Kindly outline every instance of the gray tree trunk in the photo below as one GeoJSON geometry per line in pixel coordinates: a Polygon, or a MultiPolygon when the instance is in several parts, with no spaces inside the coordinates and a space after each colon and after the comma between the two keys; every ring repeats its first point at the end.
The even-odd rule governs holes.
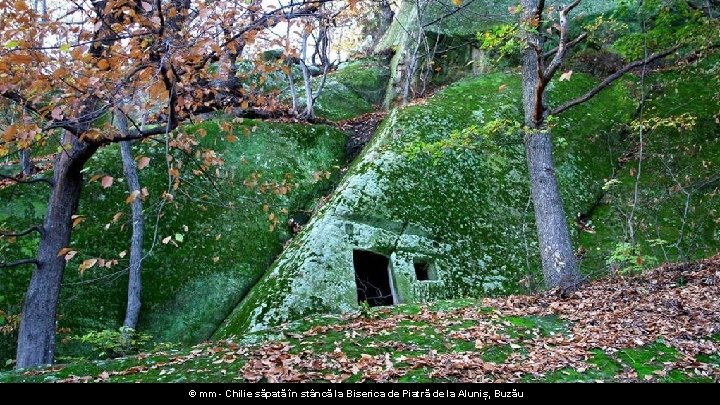
{"type": "Polygon", "coordinates": [[[57,155],[54,166],[54,184],[49,198],[47,214],[44,220],[37,257],[38,264],[32,275],[23,306],[23,315],[21,319],[18,336],[16,367],[23,368],[53,363],[54,357],[56,329],[56,313],[62,278],[66,263],[63,256],[57,256],[60,250],[69,246],[72,227],[72,218],[78,206],[83,181],[82,168],[98,147],[78,140],[75,136],[66,133],[62,144],[71,143],[70,152],[62,152],[57,155]]]}
{"type": "MultiPolygon", "coordinates": [[[[130,243],[129,266],[129,275],[126,312],[123,327],[136,330],[141,307],[142,278],[141,274],[142,270],[144,227],[142,199],[138,196],[131,204],[132,220],[132,231],[130,243]]],[[[129,193],[140,192],[141,189],[136,165],[132,155],[131,141],[120,142],[122,162],[124,174],[127,180],[129,193]]],[[[116,110],[115,117],[117,126],[122,136],[126,136],[128,130],[126,117],[123,113],[116,110]]]]}
{"type": "Polygon", "coordinates": [[[25,178],[31,176],[34,168],[30,151],[29,149],[21,149],[19,152],[20,161],[22,173],[25,178]]]}
{"type": "MultiPolygon", "coordinates": [[[[548,288],[560,287],[564,291],[572,291],[581,280],[571,241],[562,199],[556,177],[553,159],[551,134],[545,123],[547,112],[545,102],[545,88],[550,78],[544,78],[541,54],[543,43],[536,31],[526,31],[525,36],[527,44],[523,58],[523,103],[525,118],[526,133],[524,139],[535,218],[545,283],[548,288]]],[[[544,0],[522,0],[525,22],[536,18],[540,21],[544,6],[544,0]]]]}
{"type": "Polygon", "coordinates": [[[305,90],[306,108],[302,115],[306,118],[311,119],[315,117],[314,110],[314,100],[312,86],[312,78],[306,64],[307,50],[307,43],[309,35],[307,32],[303,31],[301,42],[300,65],[303,76],[305,90]]]}
{"type": "Polygon", "coordinates": [[[565,291],[573,290],[580,280],[575,257],[570,238],[567,219],[564,210],[562,198],[556,179],[553,162],[551,133],[547,130],[539,130],[526,132],[525,139],[525,144],[535,216],[545,284],[549,288],[559,287],[565,291]]]}

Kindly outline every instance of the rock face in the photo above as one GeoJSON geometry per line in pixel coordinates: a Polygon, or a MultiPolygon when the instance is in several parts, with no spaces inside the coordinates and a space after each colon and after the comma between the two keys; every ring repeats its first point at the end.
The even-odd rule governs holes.
{"type": "MultiPolygon", "coordinates": [[[[504,118],[516,118],[520,115],[519,77],[501,74],[494,74],[453,85],[424,104],[391,112],[361,156],[356,160],[330,199],[292,242],[214,336],[219,337],[259,330],[313,313],[350,311],[358,308],[359,299],[383,295],[383,304],[423,301],[454,297],[503,294],[518,291],[521,278],[532,282],[537,272],[535,236],[528,196],[525,162],[519,134],[508,133],[490,141],[472,135],[473,126],[504,118]],[[367,290],[366,280],[374,280],[376,289],[367,290]],[[444,145],[448,139],[463,139],[456,145],[444,145]]],[[[607,143],[615,142],[609,131],[613,124],[626,120],[633,107],[620,88],[614,88],[600,96],[596,102],[615,106],[591,118],[582,107],[571,117],[576,127],[570,140],[570,125],[557,129],[558,137],[568,137],[569,144],[560,148],[558,174],[566,194],[567,213],[585,212],[593,204],[605,178],[610,175],[611,167],[601,164],[611,158],[607,143]],[[588,142],[603,145],[592,151],[587,148],[588,142]]],[[[565,99],[590,87],[594,80],[578,75],[571,84],[557,85],[556,93],[565,99]]]]}
{"type": "MultiPolygon", "coordinates": [[[[427,51],[431,52],[432,68],[428,79],[430,83],[416,84],[416,88],[446,84],[457,80],[463,72],[478,74],[486,71],[488,62],[484,52],[479,49],[480,44],[475,38],[477,33],[504,23],[512,22],[519,14],[510,12],[520,3],[516,0],[469,0],[461,2],[460,6],[450,0],[403,0],[399,5],[392,24],[375,46],[374,53],[378,54],[393,53],[390,62],[391,79],[388,84],[383,105],[384,109],[389,109],[401,94],[410,60],[417,45],[421,61],[427,51]],[[422,24],[422,35],[417,31],[422,24]]],[[[574,16],[587,16],[598,15],[614,8],[617,4],[612,0],[595,0],[582,2],[574,11],[574,16]]],[[[569,2],[562,0],[550,0],[546,2],[550,6],[564,5],[569,2]]]]}

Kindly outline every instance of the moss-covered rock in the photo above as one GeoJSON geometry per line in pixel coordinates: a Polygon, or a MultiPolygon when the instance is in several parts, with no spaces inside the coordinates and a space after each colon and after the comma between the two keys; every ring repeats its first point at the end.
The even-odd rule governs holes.
{"type": "MultiPolygon", "coordinates": [[[[387,61],[382,57],[355,60],[342,65],[335,71],[328,74],[322,93],[316,100],[315,109],[316,114],[320,117],[334,121],[340,121],[353,118],[372,111],[382,102],[390,75],[387,61]]],[[[300,108],[304,108],[304,89],[302,80],[298,80],[296,84],[299,98],[300,108]]],[[[321,77],[315,77],[313,81],[316,91],[322,81],[321,77]]],[[[285,92],[284,98],[290,99],[289,90],[285,92]]]]}
{"type": "MultiPolygon", "coordinates": [[[[181,181],[178,189],[171,187],[172,202],[160,197],[170,181],[165,155],[165,143],[152,141],[138,145],[137,154],[150,157],[151,165],[140,172],[142,186],[148,188],[149,196],[144,203],[146,231],[141,321],[139,328],[159,340],[189,343],[207,339],[272,262],[289,236],[286,224],[289,216],[311,209],[315,199],[330,188],[344,160],[345,135],[328,126],[267,123],[247,120],[239,123],[220,119],[184,127],[182,131],[203,134],[197,153],[188,154],[171,148],[173,167],[178,168],[181,181]],[[225,163],[221,166],[212,166],[219,160],[225,163]]],[[[111,146],[102,149],[88,164],[85,176],[108,175],[115,177],[115,185],[104,190],[96,180],[85,187],[78,214],[85,220],[74,231],[71,246],[79,252],[66,268],[59,311],[60,342],[59,357],[85,352],[65,338],[101,329],[117,329],[122,323],[126,301],[127,281],[127,256],[121,257],[129,242],[128,208],[118,148],[111,146]],[[82,260],[95,257],[120,260],[113,268],[92,268],[80,274],[77,266],[82,260]]],[[[17,229],[42,220],[47,199],[47,188],[40,184],[30,187],[10,187],[0,190],[0,228],[17,229]]],[[[31,269],[5,269],[0,275],[0,328],[13,321],[8,315],[19,314],[31,269]]],[[[0,240],[0,255],[4,261],[33,255],[38,240],[31,238],[7,245],[7,239],[0,240]]],[[[14,334],[0,335],[0,365],[14,356],[14,334]]],[[[182,140],[176,136],[172,143],[182,140]]]]}
{"type": "MultiPolygon", "coordinates": [[[[357,308],[358,302],[353,264],[353,250],[368,250],[389,257],[395,302],[417,302],[452,297],[504,294],[520,290],[519,280],[533,277],[537,270],[535,241],[522,143],[518,135],[508,135],[494,140],[499,149],[483,149],[481,143],[471,142],[463,147],[442,149],[439,156],[425,153],[422,146],[449,138],[452,133],[502,117],[517,119],[521,115],[518,75],[494,74],[479,79],[467,80],[452,86],[422,105],[392,111],[364,153],[353,165],[331,199],[283,253],[271,269],[246,297],[215,335],[221,337],[257,330],[316,312],[341,312],[357,308]],[[416,279],[415,262],[429,263],[434,277],[426,281],[416,279]]],[[[612,134],[614,125],[627,120],[634,109],[623,86],[617,85],[564,117],[554,130],[558,140],[557,169],[569,214],[585,212],[593,205],[604,181],[612,172],[611,162],[616,150],[607,146],[618,141],[612,134]]],[[[596,83],[587,76],[575,75],[573,80],[553,85],[551,101],[557,102],[582,93],[596,83]]]]}
{"type": "MultiPolygon", "coordinates": [[[[390,62],[390,70],[391,76],[383,103],[383,108],[390,109],[400,92],[405,79],[406,66],[416,46],[420,45],[420,56],[424,60],[427,47],[432,50],[432,69],[429,73],[431,85],[444,85],[458,79],[465,73],[483,71],[482,65],[486,64],[485,57],[479,50],[475,40],[476,34],[493,27],[515,21],[520,14],[514,11],[519,3],[517,0],[471,0],[463,2],[459,5],[451,0],[403,0],[398,7],[392,24],[375,46],[374,51],[377,55],[391,51],[393,56],[390,62]],[[425,41],[416,40],[419,22],[423,25],[425,41]]],[[[573,12],[574,17],[602,14],[616,7],[615,0],[595,0],[583,2],[573,12]]],[[[546,1],[548,6],[566,5],[566,0],[546,1]]],[[[422,87],[428,88],[428,83],[424,83],[422,87]]]]}

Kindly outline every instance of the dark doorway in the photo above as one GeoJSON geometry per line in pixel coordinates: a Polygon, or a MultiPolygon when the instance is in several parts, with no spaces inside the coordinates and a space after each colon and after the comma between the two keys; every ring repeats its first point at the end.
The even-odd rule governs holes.
{"type": "Polygon", "coordinates": [[[389,265],[389,258],[382,255],[367,251],[357,250],[353,250],[353,260],[355,271],[355,278],[357,289],[358,303],[360,304],[366,301],[370,307],[394,305],[394,301],[390,282],[389,265]]]}
{"type": "Polygon", "coordinates": [[[414,267],[417,281],[426,281],[431,280],[430,270],[429,268],[429,264],[425,262],[414,262],[414,267]]]}

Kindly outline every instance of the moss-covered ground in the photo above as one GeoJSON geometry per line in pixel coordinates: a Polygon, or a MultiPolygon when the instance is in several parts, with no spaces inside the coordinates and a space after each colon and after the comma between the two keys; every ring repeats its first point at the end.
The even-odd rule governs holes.
{"type": "MultiPolygon", "coordinates": [[[[150,193],[143,203],[146,223],[143,265],[143,308],[139,329],[161,341],[194,343],[208,337],[266,269],[290,236],[287,223],[289,217],[306,218],[314,207],[316,198],[329,191],[344,161],[345,135],[328,126],[272,123],[218,119],[184,127],[181,133],[196,133],[200,142],[190,153],[178,148],[188,138],[178,134],[168,141],[147,141],[136,148],[136,157],[150,157],[150,165],[140,171],[141,184],[150,193]],[[167,151],[173,157],[169,163],[164,157],[167,151]],[[172,199],[161,196],[166,191],[172,194],[172,199]]],[[[81,221],[74,230],[71,247],[79,253],[67,264],[59,310],[59,359],[67,361],[69,355],[87,354],[86,348],[69,338],[97,330],[116,329],[122,324],[127,290],[127,252],[129,237],[129,207],[125,202],[128,193],[121,169],[119,149],[116,145],[101,149],[86,167],[85,178],[91,180],[84,189],[78,214],[81,221]],[[78,270],[80,262],[91,257],[119,261],[110,268],[95,266],[82,273],[78,270]],[[103,189],[97,176],[111,176],[115,179],[111,187],[103,189]]],[[[42,183],[29,186],[13,186],[0,189],[0,228],[21,229],[33,223],[41,223],[49,190],[42,183]]],[[[3,269],[0,279],[0,325],[5,333],[0,336],[0,366],[14,356],[14,335],[20,306],[31,272],[30,268],[3,269]]],[[[38,239],[31,237],[0,241],[2,261],[33,256],[38,239]]]]}
{"type": "Polygon", "coordinates": [[[232,339],[203,344],[187,349],[143,354],[139,356],[99,362],[82,362],[45,369],[0,373],[0,382],[93,382],[161,382],[324,381],[341,382],[396,381],[400,382],[511,381],[536,382],[716,382],[720,380],[720,337],[717,327],[720,316],[720,302],[711,299],[719,293],[717,285],[706,282],[720,269],[720,257],[686,266],[666,266],[634,278],[601,280],[591,283],[565,300],[551,294],[478,300],[465,299],[374,309],[341,316],[314,316],[241,340],[232,339]],[[682,286],[676,281],[681,277],[687,281],[682,286]]]}

